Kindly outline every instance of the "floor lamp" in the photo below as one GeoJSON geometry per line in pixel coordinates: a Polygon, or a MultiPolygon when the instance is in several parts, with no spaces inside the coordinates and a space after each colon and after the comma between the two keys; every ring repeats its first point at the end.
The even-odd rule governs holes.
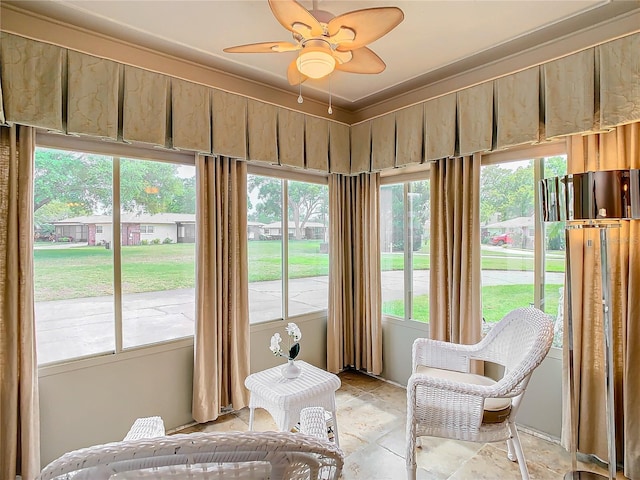
{"type": "Polygon", "coordinates": [[[640,170],[614,170],[581,173],[545,179],[540,182],[541,214],[543,222],[565,221],[567,282],[568,302],[567,317],[569,356],[569,378],[570,420],[570,451],[572,458],[572,471],[565,474],[564,480],[596,480],[604,478],[616,479],[615,406],[613,353],[613,327],[611,322],[610,301],[610,271],[608,263],[607,238],[608,229],[619,227],[623,220],[640,219],[640,170]],[[601,288],[605,353],[604,363],[605,369],[607,425],[609,468],[608,477],[592,472],[577,470],[577,447],[576,443],[577,429],[573,337],[573,326],[571,286],[571,261],[569,235],[570,229],[586,229],[589,228],[599,229],[601,266],[601,288]]]}

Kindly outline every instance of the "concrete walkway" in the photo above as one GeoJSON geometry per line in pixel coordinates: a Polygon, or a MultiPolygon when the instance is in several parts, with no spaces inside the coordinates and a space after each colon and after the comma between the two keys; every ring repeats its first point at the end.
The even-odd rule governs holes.
{"type": "MultiPolygon", "coordinates": [[[[36,303],[36,320],[38,359],[40,364],[48,363],[65,359],[110,352],[115,349],[115,337],[113,319],[113,296],[40,302],[36,303]]],[[[123,295],[122,304],[123,318],[122,327],[124,348],[154,343],[194,335],[195,292],[193,288],[167,291],[123,295]]],[[[288,314],[293,316],[327,308],[328,277],[310,277],[290,280],[288,314]]],[[[281,281],[251,282],[249,288],[250,320],[254,323],[282,317],[281,304],[281,281]]],[[[482,276],[482,285],[533,284],[533,272],[506,271],[483,271],[482,276]]],[[[403,271],[382,272],[383,301],[403,298],[403,271]]],[[[414,295],[428,294],[429,288],[429,270],[415,271],[413,287],[414,295]]],[[[563,284],[564,273],[547,274],[547,282],[563,284]]]]}

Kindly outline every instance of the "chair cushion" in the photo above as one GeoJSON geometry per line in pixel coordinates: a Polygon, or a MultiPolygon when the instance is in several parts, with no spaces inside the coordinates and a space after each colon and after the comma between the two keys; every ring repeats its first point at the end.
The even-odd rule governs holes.
{"type": "MultiPolygon", "coordinates": [[[[418,365],[415,372],[437,378],[458,382],[486,386],[492,385],[496,383],[493,379],[480,375],[430,367],[418,365]]],[[[507,419],[511,411],[511,398],[486,398],[484,402],[483,423],[501,423],[507,419]]]]}

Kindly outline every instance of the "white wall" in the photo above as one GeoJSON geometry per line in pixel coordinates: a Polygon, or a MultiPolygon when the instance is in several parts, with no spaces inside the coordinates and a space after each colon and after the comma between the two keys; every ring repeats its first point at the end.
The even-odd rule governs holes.
{"type": "Polygon", "coordinates": [[[120,440],[124,437],[136,418],[157,415],[162,416],[166,424],[173,427],[191,422],[191,393],[193,361],[193,346],[187,345],[180,347],[155,347],[143,349],[114,357],[100,357],[73,362],[69,365],[41,368],[39,376],[41,424],[41,461],[43,466],[67,451],[96,444],[120,440]]]}
{"type": "Polygon", "coordinates": [[[102,233],[97,233],[96,231],[95,238],[95,244],[97,245],[103,242],[109,242],[112,244],[113,229],[111,224],[102,224],[102,233]]]}
{"type": "Polygon", "coordinates": [[[152,224],[154,231],[153,233],[140,233],[140,237],[141,241],[146,240],[150,242],[154,239],[159,239],[161,243],[165,238],[170,238],[172,241],[172,243],[177,243],[177,226],[174,224],[152,224]]]}
{"type": "MultiPolygon", "coordinates": [[[[122,439],[136,418],[157,415],[163,417],[167,431],[193,422],[191,414],[193,363],[193,348],[191,340],[182,340],[174,343],[143,348],[116,356],[106,356],[76,361],[69,364],[41,368],[39,374],[41,425],[41,462],[44,466],[65,452],[88,446],[122,439]]],[[[303,333],[299,358],[322,368],[326,368],[326,317],[296,320],[303,333]]],[[[251,326],[251,372],[286,363],[284,359],[273,355],[269,349],[271,335],[278,330],[284,337],[286,322],[279,321],[251,326]]]]}

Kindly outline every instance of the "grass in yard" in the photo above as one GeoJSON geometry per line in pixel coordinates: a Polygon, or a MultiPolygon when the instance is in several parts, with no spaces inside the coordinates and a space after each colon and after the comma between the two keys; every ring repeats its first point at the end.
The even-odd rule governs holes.
{"type": "MultiPolygon", "coordinates": [[[[108,250],[103,247],[74,247],[61,249],[42,248],[34,250],[34,258],[35,302],[43,301],[100,296],[113,294],[113,250],[108,250]]],[[[162,244],[160,245],[132,246],[122,247],[122,284],[124,293],[134,293],[169,290],[180,288],[193,288],[195,283],[195,244],[162,244]]]]}
{"type": "MultiPolygon", "coordinates": [[[[482,309],[485,320],[490,323],[497,322],[514,309],[530,305],[534,299],[534,285],[499,285],[482,287],[482,309]]],[[[557,312],[559,295],[559,289],[563,286],[558,284],[545,284],[546,312],[555,316],[557,312]]],[[[413,314],[413,319],[424,322],[429,322],[429,303],[427,294],[414,297],[413,314]]],[[[404,314],[404,300],[395,300],[383,303],[383,313],[403,318],[404,314]]]]}
{"type": "MultiPolygon", "coordinates": [[[[533,256],[526,256],[510,253],[506,251],[501,256],[496,256],[494,252],[487,256],[483,250],[481,260],[481,269],[487,270],[534,271],[534,260],[533,256]]],[[[404,255],[401,253],[383,253],[381,257],[381,271],[399,270],[403,270],[404,266],[404,255]]],[[[547,258],[545,271],[549,272],[564,272],[565,263],[563,259],[553,257],[547,258]]],[[[430,256],[427,254],[414,254],[413,259],[413,270],[429,269],[430,263],[430,256]]]]}

